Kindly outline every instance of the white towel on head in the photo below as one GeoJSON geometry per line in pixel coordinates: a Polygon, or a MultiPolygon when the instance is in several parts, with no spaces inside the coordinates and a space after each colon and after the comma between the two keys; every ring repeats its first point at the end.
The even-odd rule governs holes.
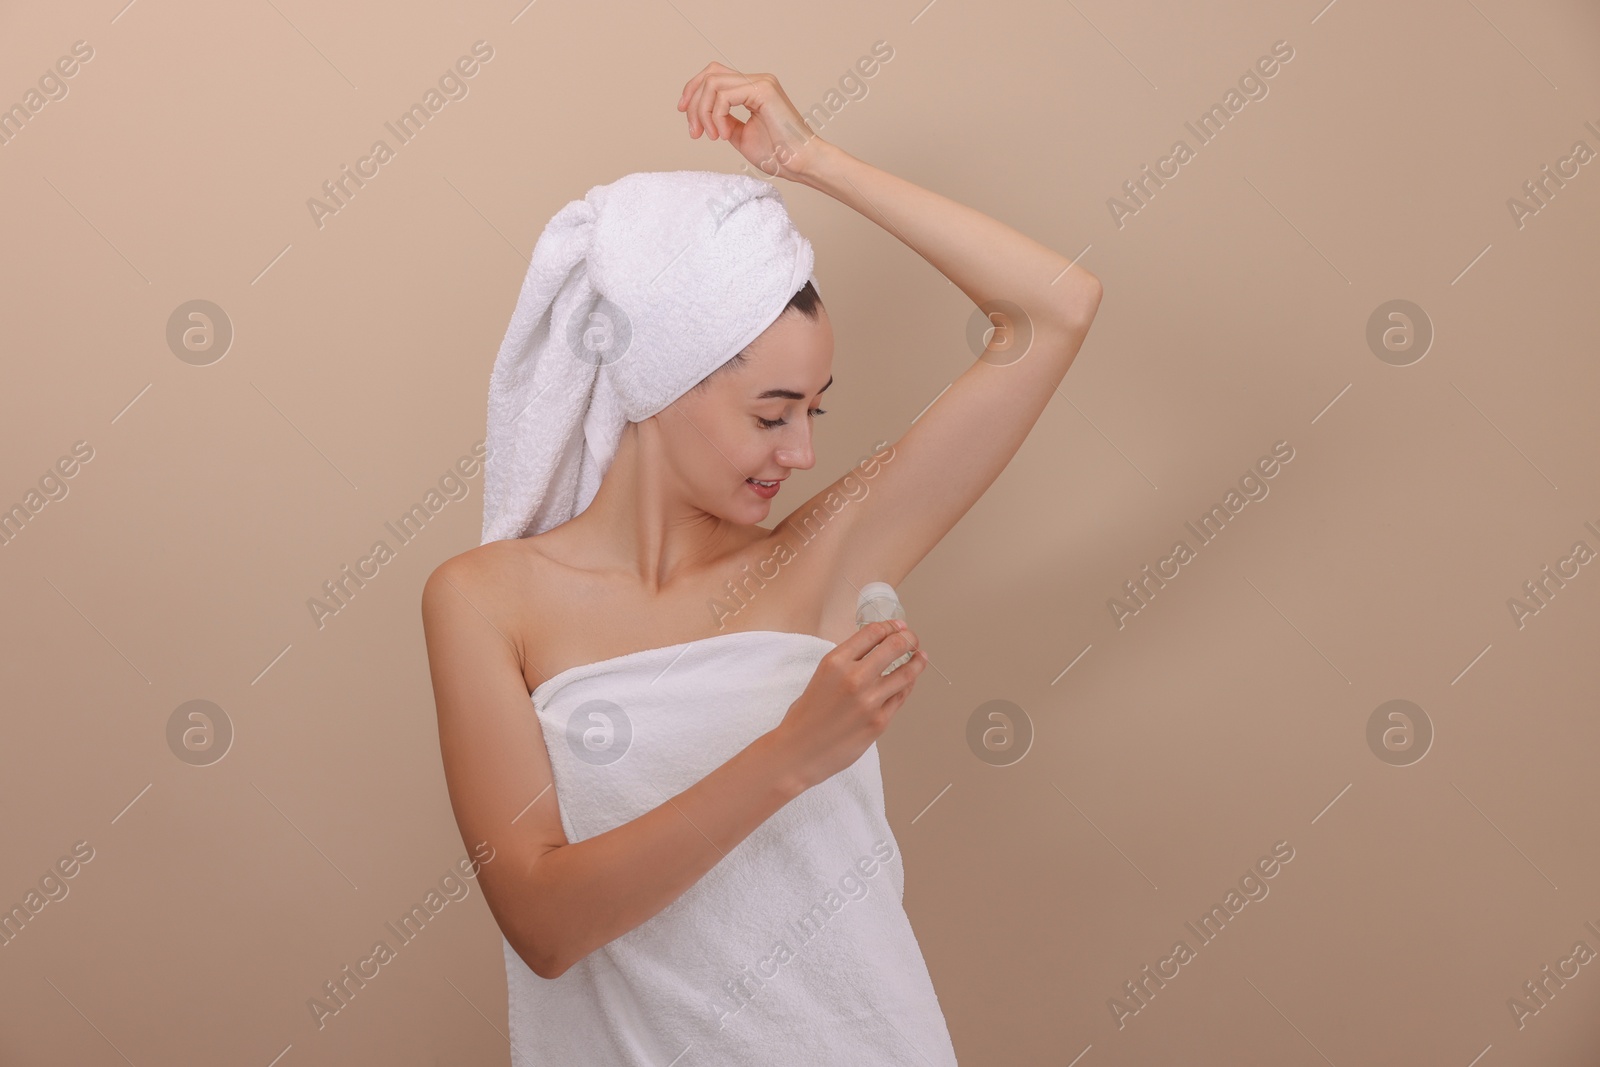
{"type": "Polygon", "coordinates": [[[812,276],[812,245],[793,226],[777,188],[747,175],[697,171],[631,173],[568,203],[549,220],[538,240],[490,378],[484,488],[483,543],[544,532],[581,512],[592,501],[626,425],[657,414],[759,336],[812,276]]]}

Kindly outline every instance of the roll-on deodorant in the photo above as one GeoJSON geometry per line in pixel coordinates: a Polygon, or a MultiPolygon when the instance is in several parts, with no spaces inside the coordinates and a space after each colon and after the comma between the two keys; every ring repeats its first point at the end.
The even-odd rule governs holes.
{"type": "MultiPolygon", "coordinates": [[[[888,582],[868,582],[860,589],[856,613],[856,622],[858,629],[875,621],[906,620],[906,614],[893,587],[888,582]]],[[[886,675],[910,660],[914,654],[908,652],[892,662],[881,674],[886,675]]]]}

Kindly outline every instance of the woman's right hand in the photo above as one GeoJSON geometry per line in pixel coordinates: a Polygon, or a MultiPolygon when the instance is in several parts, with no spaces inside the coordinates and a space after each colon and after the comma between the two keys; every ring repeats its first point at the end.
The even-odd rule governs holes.
{"type": "Polygon", "coordinates": [[[821,141],[772,75],[764,73],[746,75],[713,60],[684,85],[677,108],[686,114],[691,139],[700,135],[728,141],[751,164],[760,168],[768,176],[798,180],[821,148],[821,141]],[[752,117],[741,121],[729,111],[735,105],[745,107],[752,117]]]}
{"type": "Polygon", "coordinates": [[[771,733],[788,766],[807,790],[853,764],[887,728],[895,712],[905,702],[928,661],[912,631],[899,621],[879,621],[866,625],[822,657],[809,684],[771,733]],[[908,650],[916,652],[911,659],[886,676],[881,673],[908,650]]]}

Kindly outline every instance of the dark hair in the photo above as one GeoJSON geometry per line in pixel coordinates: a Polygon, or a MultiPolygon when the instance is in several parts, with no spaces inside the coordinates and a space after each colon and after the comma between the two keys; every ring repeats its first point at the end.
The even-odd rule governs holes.
{"type": "Polygon", "coordinates": [[[784,311],[797,310],[813,321],[817,320],[818,316],[817,309],[821,305],[820,297],[811,281],[808,280],[803,287],[792,296],[784,311]]]}
{"type": "MultiPolygon", "coordinates": [[[[818,309],[821,305],[820,296],[809,279],[802,288],[793,295],[778,317],[792,310],[797,311],[814,321],[819,319],[818,309]]],[[[736,354],[695,385],[691,391],[700,390],[714,377],[723,371],[743,364],[747,360],[746,350],[736,354]]]]}

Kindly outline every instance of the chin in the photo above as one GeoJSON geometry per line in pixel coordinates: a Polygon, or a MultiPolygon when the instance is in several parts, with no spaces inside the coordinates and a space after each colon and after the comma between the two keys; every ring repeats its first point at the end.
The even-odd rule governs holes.
{"type": "MultiPolygon", "coordinates": [[[[753,496],[750,500],[741,502],[741,506],[737,510],[745,517],[741,521],[748,523],[757,522],[765,518],[770,514],[774,500],[764,500],[753,496]]],[[[741,495],[747,495],[741,490],[741,495]]]]}
{"type": "MultiPolygon", "coordinates": [[[[719,520],[736,525],[749,525],[757,523],[768,516],[771,502],[757,498],[749,500],[736,499],[719,507],[707,506],[703,508],[704,512],[719,520]]],[[[745,495],[741,489],[740,496],[745,495]]]]}

